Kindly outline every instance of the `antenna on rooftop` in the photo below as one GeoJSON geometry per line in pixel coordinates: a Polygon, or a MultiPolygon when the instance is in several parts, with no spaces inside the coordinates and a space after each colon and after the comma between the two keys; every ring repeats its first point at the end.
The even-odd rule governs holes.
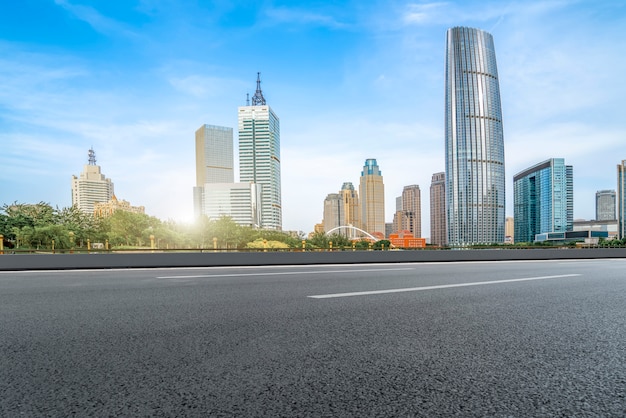
{"type": "Polygon", "coordinates": [[[260,84],[261,84],[260,77],[260,72],[258,72],[257,75],[257,85],[255,94],[252,98],[252,105],[255,106],[260,105],[264,105],[267,103],[266,102],[263,96],[260,84]]]}
{"type": "Polygon", "coordinates": [[[250,102],[249,93],[246,93],[246,106],[249,106],[250,104],[250,102]]]}
{"type": "Polygon", "coordinates": [[[92,146],[89,150],[88,154],[89,158],[88,163],[89,161],[89,165],[95,166],[96,165],[96,161],[95,152],[93,149],[93,147],[92,146]]]}

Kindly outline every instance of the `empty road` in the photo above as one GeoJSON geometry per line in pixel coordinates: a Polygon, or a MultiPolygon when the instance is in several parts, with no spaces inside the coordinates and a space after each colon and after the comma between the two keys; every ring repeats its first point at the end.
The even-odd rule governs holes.
{"type": "Polygon", "coordinates": [[[513,416],[626,416],[626,259],[523,262],[491,262],[121,270],[0,272],[0,416],[426,416],[513,416]]]}

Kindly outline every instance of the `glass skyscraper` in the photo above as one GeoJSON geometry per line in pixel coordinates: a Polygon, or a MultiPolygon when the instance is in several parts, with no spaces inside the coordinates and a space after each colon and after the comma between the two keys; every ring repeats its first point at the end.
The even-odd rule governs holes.
{"type": "Polygon", "coordinates": [[[257,89],[250,105],[239,107],[238,115],[240,182],[256,183],[259,187],[261,195],[261,227],[265,229],[282,230],[281,182],[280,171],[280,132],[279,119],[264,99],[260,86],[260,77],[257,77],[257,89]]]}
{"type": "Polygon", "coordinates": [[[564,232],[573,230],[573,167],[565,164],[564,159],[560,158],[553,158],[535,165],[521,172],[514,176],[514,242],[533,242],[537,234],[552,232],[564,232]]]}
{"type": "Polygon", "coordinates": [[[489,33],[474,28],[457,27],[447,30],[445,78],[446,198],[448,244],[454,246],[484,243],[503,242],[505,225],[505,181],[503,127],[497,67],[493,38],[489,33]]]}
{"type": "Polygon", "coordinates": [[[618,238],[621,239],[626,238],[626,160],[622,160],[620,164],[617,165],[617,209],[618,231],[618,238]]]}

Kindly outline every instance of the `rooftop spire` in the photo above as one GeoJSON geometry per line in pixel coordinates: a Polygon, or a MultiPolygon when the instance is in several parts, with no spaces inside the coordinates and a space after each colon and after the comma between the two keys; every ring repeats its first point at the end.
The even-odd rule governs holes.
{"type": "Polygon", "coordinates": [[[260,77],[260,72],[258,72],[257,75],[257,84],[256,91],[253,97],[252,98],[252,105],[255,106],[260,105],[264,105],[267,103],[266,102],[263,96],[260,84],[261,84],[260,77]]]}
{"type": "Polygon", "coordinates": [[[89,158],[88,163],[89,161],[89,165],[95,166],[96,165],[96,161],[95,152],[92,147],[91,149],[90,147],[88,154],[89,158]]]}

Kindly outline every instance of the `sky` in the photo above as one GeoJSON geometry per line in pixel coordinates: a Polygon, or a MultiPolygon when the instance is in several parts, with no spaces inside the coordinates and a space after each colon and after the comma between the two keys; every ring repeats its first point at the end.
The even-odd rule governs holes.
{"type": "Polygon", "coordinates": [[[396,199],[405,185],[419,184],[422,198],[422,236],[429,237],[429,191],[432,173],[444,171],[444,73],[446,29],[459,25],[484,29],[494,36],[502,102],[505,151],[507,217],[513,215],[513,175],[547,158],[561,158],[574,167],[574,218],[595,219],[595,191],[616,188],[616,167],[626,156],[626,114],[623,103],[626,92],[626,5],[622,0],[556,1],[453,1],[431,2],[395,0],[283,1],[119,0],[19,0],[0,5],[0,204],[46,202],[59,207],[71,206],[71,177],[82,172],[92,146],[103,173],[114,182],[116,197],[144,206],[148,215],[184,222],[192,221],[195,178],[195,132],[203,123],[237,128],[237,107],[245,105],[246,93],[254,94],[257,72],[261,72],[263,95],[280,119],[283,229],[309,232],[322,220],[324,197],[339,191],[345,181],[357,187],[365,159],[376,158],[384,177],[386,222],[392,222],[396,199]]]}

